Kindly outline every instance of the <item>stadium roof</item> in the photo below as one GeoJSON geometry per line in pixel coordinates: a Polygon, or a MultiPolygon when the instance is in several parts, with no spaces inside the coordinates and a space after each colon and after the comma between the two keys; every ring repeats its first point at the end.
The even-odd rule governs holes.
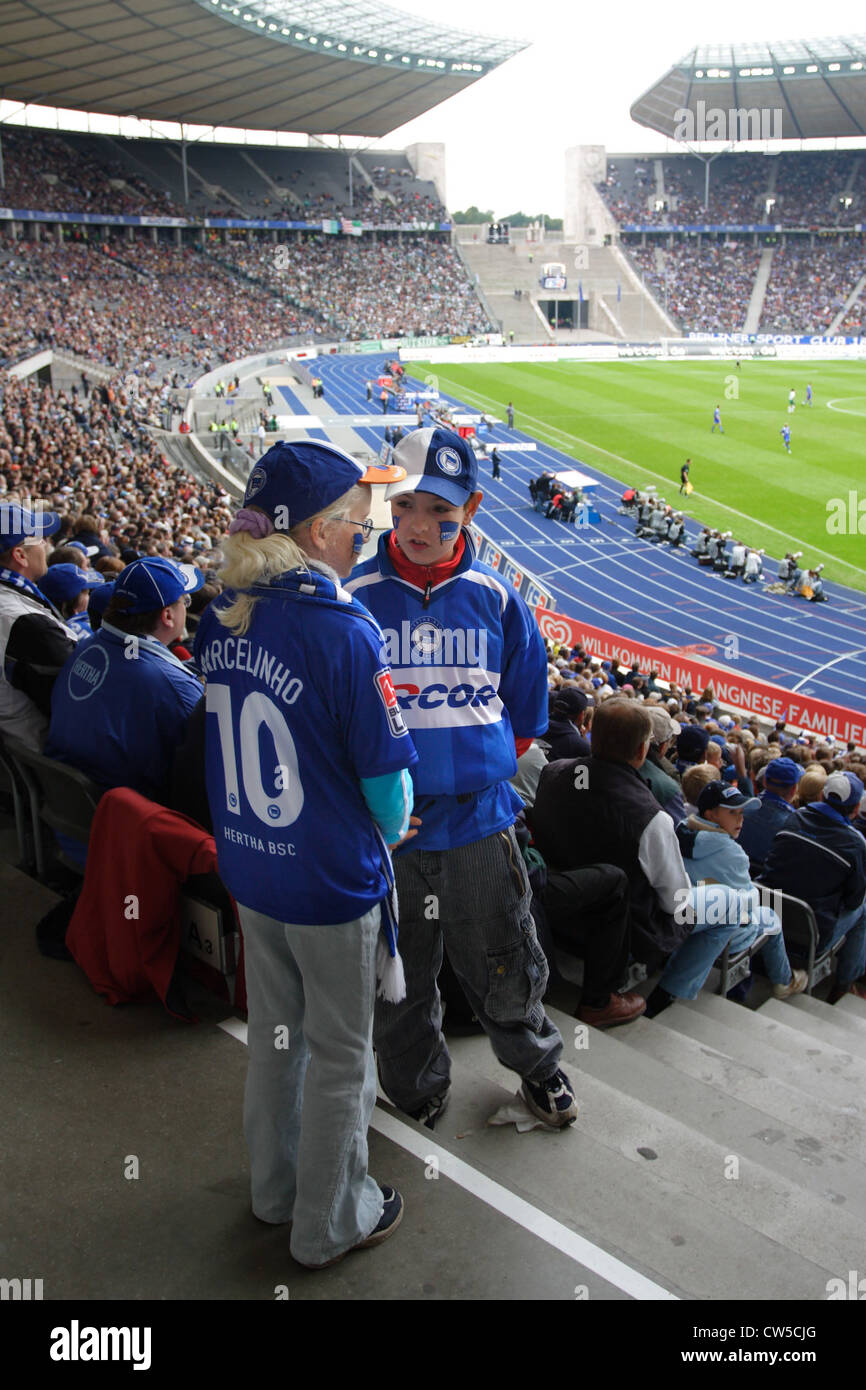
{"type": "Polygon", "coordinates": [[[637,122],[674,139],[692,143],[702,139],[729,142],[738,139],[790,139],[854,137],[866,134],[866,35],[807,40],[708,46],[693,49],[633,104],[630,115],[637,122]],[[738,135],[733,122],[719,122],[712,131],[706,115],[710,108],[727,112],[756,110],[764,119],[739,122],[740,129],[751,133],[738,135]]]}
{"type": "Polygon", "coordinates": [[[457,93],[527,46],[523,41],[479,35],[435,24],[369,0],[201,0],[5,0],[0,55],[0,90],[7,99],[108,114],[208,125],[380,137],[457,93]]]}

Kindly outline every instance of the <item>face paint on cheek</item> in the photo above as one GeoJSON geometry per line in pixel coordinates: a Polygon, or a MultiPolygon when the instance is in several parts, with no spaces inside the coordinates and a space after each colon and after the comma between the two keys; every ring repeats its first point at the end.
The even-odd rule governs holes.
{"type": "Polygon", "coordinates": [[[399,526],[401,518],[399,514],[392,516],[392,520],[393,528],[396,530],[399,526]]]}
{"type": "Polygon", "coordinates": [[[460,532],[461,526],[460,522],[447,521],[449,522],[439,522],[440,532],[440,543],[446,543],[456,540],[460,532]]]}
{"type": "Polygon", "coordinates": [[[364,537],[362,532],[356,532],[353,537],[353,551],[356,555],[361,553],[364,543],[364,537]]]}

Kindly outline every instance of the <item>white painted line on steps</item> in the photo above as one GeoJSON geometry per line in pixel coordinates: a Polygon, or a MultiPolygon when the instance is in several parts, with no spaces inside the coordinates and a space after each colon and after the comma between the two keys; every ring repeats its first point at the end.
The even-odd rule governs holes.
{"type": "MultiPolygon", "coordinates": [[[[441,1173],[495,1210],[636,1300],[679,1301],[678,1297],[474,1168],[463,1160],[436,1145],[432,1136],[426,1137],[378,1106],[371,1117],[371,1128],[425,1163],[434,1155],[441,1173]]],[[[231,1036],[246,1044],[248,1026],[241,1020],[231,1017],[218,1025],[231,1036]]]]}

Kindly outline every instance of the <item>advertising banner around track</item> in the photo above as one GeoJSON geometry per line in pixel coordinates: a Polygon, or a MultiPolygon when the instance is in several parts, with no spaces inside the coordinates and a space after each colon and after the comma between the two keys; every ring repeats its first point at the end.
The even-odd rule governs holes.
{"type": "Polygon", "coordinates": [[[690,687],[695,694],[712,684],[716,700],[722,707],[750,713],[773,721],[784,720],[792,726],[812,733],[831,736],[843,744],[852,741],[862,747],[866,746],[866,714],[796,693],[697,657],[684,649],[663,650],[613,634],[561,613],[554,613],[539,603],[534,610],[543,637],[551,641],[572,647],[580,643],[592,656],[617,662],[627,668],[637,661],[643,671],[656,670],[663,681],[690,687]]]}

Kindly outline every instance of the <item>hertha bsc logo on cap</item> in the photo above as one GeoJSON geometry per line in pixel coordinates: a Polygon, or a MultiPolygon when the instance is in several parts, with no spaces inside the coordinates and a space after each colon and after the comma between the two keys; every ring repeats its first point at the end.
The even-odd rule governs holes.
{"type": "Polygon", "coordinates": [[[406,735],[408,731],[401,714],[390,670],[385,668],[375,673],[374,682],[387,713],[392,735],[398,737],[406,735]]]}
{"type": "Polygon", "coordinates": [[[249,501],[265,486],[268,476],[266,470],[261,467],[256,467],[252,472],[249,477],[244,498],[245,503],[249,501]]]}
{"type": "Polygon", "coordinates": [[[461,458],[452,447],[443,447],[438,450],[435,457],[437,467],[444,473],[450,476],[455,476],[460,473],[462,466],[461,458]]]}

